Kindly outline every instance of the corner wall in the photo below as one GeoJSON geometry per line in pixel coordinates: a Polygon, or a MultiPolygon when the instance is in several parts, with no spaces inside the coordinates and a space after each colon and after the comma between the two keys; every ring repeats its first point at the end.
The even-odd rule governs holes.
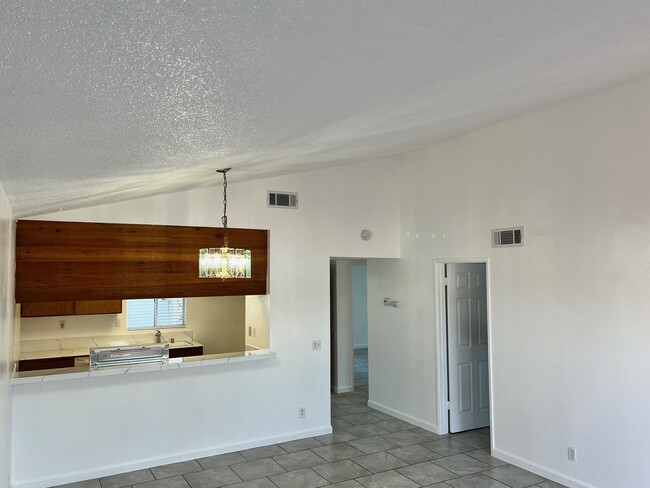
{"type": "Polygon", "coordinates": [[[437,427],[437,348],[434,321],[434,259],[488,257],[490,262],[492,403],[494,419],[491,432],[495,455],[572,487],[616,488],[623,486],[646,486],[650,477],[649,419],[644,413],[650,400],[650,362],[646,347],[650,339],[650,144],[650,78],[646,77],[588,97],[569,101],[406,155],[401,165],[401,245],[403,260],[368,260],[370,371],[370,400],[437,427]],[[524,247],[491,249],[490,228],[524,225],[524,247]],[[399,310],[380,306],[381,296],[393,296],[401,301],[399,310]],[[577,464],[567,461],[567,445],[577,448],[577,464]]]}
{"type": "Polygon", "coordinates": [[[351,269],[352,275],[352,287],[353,343],[354,348],[368,348],[368,327],[367,304],[367,267],[365,262],[354,262],[351,269]]]}
{"type": "Polygon", "coordinates": [[[336,377],[333,385],[335,393],[344,393],[353,391],[354,387],[353,333],[352,264],[348,259],[335,259],[336,313],[335,327],[336,341],[336,377]]]}
{"type": "Polygon", "coordinates": [[[269,349],[269,323],[270,301],[268,295],[250,295],[245,297],[245,328],[244,333],[246,346],[258,349],[269,349]]]}
{"type": "Polygon", "coordinates": [[[0,488],[6,488],[10,486],[11,446],[12,430],[11,426],[12,410],[12,400],[11,377],[13,373],[14,359],[14,297],[15,223],[12,216],[12,211],[4,189],[0,183],[0,336],[0,488]]]}

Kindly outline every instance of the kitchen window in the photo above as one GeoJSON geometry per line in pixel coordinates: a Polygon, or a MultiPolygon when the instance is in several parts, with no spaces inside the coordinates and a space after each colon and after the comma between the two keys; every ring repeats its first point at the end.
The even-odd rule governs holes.
{"type": "Polygon", "coordinates": [[[158,299],[137,299],[127,300],[126,321],[126,326],[127,330],[138,330],[185,327],[186,317],[186,298],[160,298],[158,299]]]}

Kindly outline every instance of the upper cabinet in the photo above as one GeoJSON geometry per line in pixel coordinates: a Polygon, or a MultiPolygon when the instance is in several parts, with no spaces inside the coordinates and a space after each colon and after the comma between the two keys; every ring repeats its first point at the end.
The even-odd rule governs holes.
{"type": "Polygon", "coordinates": [[[228,229],[230,247],[251,249],[251,278],[231,279],[198,278],[198,250],[205,247],[220,247],[223,240],[223,228],[38,221],[17,221],[16,238],[16,303],[48,302],[73,302],[149,298],[254,295],[267,294],[268,256],[268,230],[228,229]]]}
{"type": "Polygon", "coordinates": [[[112,314],[118,314],[122,312],[122,300],[94,300],[90,301],[75,301],[53,302],[33,302],[23,303],[21,307],[21,317],[35,317],[56,316],[79,315],[112,314]]]}

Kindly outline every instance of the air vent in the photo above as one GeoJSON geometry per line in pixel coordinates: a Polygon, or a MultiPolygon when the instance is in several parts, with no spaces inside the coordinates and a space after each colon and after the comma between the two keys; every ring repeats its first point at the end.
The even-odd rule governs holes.
{"type": "Polygon", "coordinates": [[[494,229],[492,231],[492,247],[508,247],[523,246],[523,227],[512,227],[514,228],[494,229]]]}
{"type": "Polygon", "coordinates": [[[280,208],[289,208],[298,209],[298,195],[299,194],[295,193],[268,191],[267,203],[269,207],[280,208]]]}

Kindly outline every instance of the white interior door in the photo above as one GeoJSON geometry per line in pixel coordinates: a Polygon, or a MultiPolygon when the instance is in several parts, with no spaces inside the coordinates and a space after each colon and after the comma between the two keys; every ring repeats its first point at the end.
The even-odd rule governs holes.
{"type": "Polygon", "coordinates": [[[486,263],[455,263],[447,265],[447,313],[449,420],[450,432],[454,433],[488,426],[490,417],[489,406],[488,340],[487,317],[486,263]]]}

